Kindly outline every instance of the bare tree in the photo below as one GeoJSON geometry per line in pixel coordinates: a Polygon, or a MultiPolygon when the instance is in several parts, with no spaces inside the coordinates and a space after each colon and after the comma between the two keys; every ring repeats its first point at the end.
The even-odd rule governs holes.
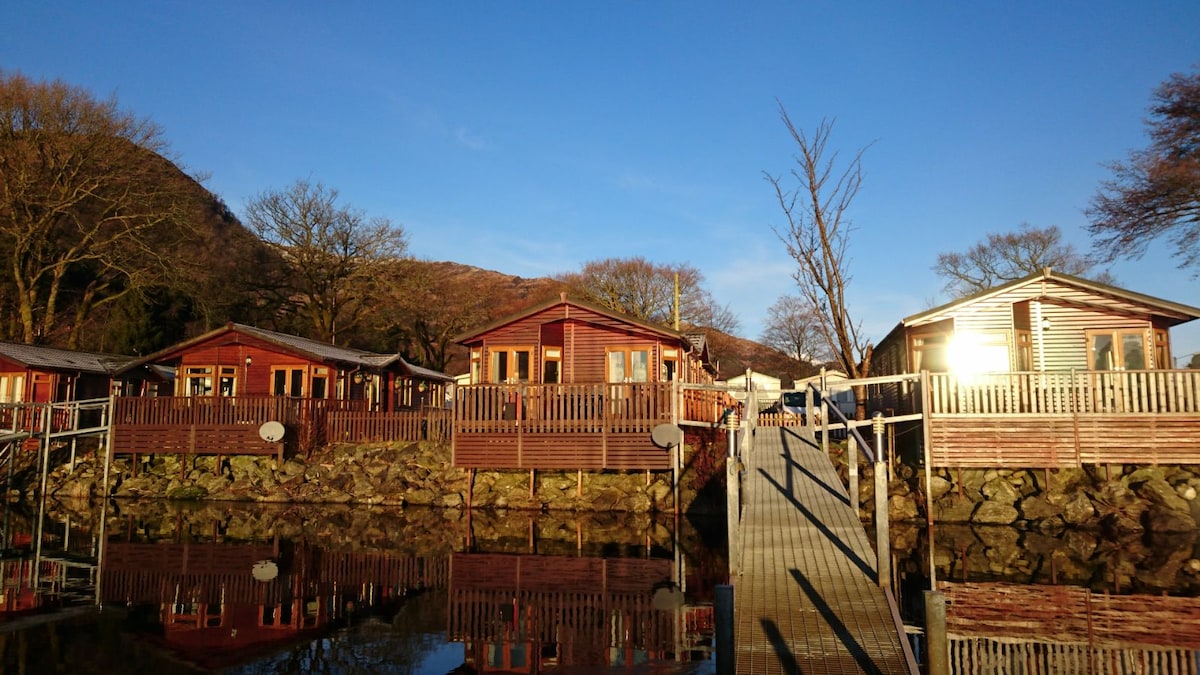
{"type": "Polygon", "coordinates": [[[728,307],[719,305],[707,290],[702,287],[704,278],[699,270],[688,264],[658,264],[639,256],[632,258],[612,258],[586,262],[580,271],[557,276],[571,291],[590,301],[612,310],[630,315],[640,319],[669,326],[673,324],[675,287],[677,281],[680,295],[680,321],[689,325],[710,328],[724,332],[731,332],[737,330],[737,318],[728,307]]]}
{"type": "Polygon", "coordinates": [[[1094,261],[1079,252],[1070,244],[1062,241],[1062,234],[1058,226],[1039,228],[1023,223],[1017,232],[987,234],[985,240],[977,243],[964,252],[940,252],[932,271],[947,281],[944,290],[954,298],[965,297],[1038,272],[1048,267],[1074,276],[1087,276],[1103,283],[1112,283],[1113,279],[1106,270],[1093,275],[1094,261]]]}
{"type": "Polygon", "coordinates": [[[1132,152],[1127,161],[1112,163],[1113,179],[1104,183],[1091,202],[1087,214],[1091,221],[1089,230],[1095,237],[1094,246],[1110,260],[1120,257],[1141,257],[1150,241],[1165,236],[1175,248],[1174,254],[1182,260],[1181,267],[1197,267],[1200,274],[1200,72],[1189,74],[1175,73],[1156,89],[1147,124],[1151,143],[1149,148],[1132,152]]]}
{"type": "MultiPolygon", "coordinates": [[[[793,276],[797,284],[801,300],[813,308],[822,337],[839,364],[851,378],[863,378],[869,372],[874,345],[863,335],[861,324],[852,318],[846,299],[846,290],[851,279],[848,267],[847,250],[853,228],[847,213],[862,183],[861,159],[865,149],[859,151],[841,169],[837,165],[837,153],[829,151],[827,145],[833,130],[833,122],[824,119],[811,136],[795,128],[781,103],[780,116],[796,147],[795,166],[789,174],[795,187],[786,186],[782,178],[765,173],[787,223],[783,228],[773,226],[774,231],[799,266],[793,276]]],[[[865,392],[857,391],[859,418],[865,418],[865,392]]]]}
{"type": "Polygon", "coordinates": [[[352,329],[374,309],[378,309],[378,283],[382,277],[381,265],[407,256],[407,240],[403,229],[393,225],[385,218],[367,218],[361,211],[337,204],[338,192],[321,184],[299,179],[287,189],[263,192],[248,203],[245,216],[249,226],[286,261],[286,274],[292,285],[286,289],[312,338],[336,343],[339,335],[352,329]]]}
{"type": "Polygon", "coordinates": [[[2,295],[0,311],[11,315],[16,338],[25,342],[56,341],[75,347],[79,339],[78,330],[93,311],[126,295],[162,283],[176,268],[167,254],[187,233],[191,196],[174,165],[161,157],[167,146],[157,125],[119,109],[115,100],[98,101],[85,90],[59,82],[35,82],[21,75],[0,75],[0,257],[10,289],[2,295]]]}
{"type": "Polygon", "coordinates": [[[759,341],[780,351],[794,359],[810,363],[820,364],[831,360],[831,353],[821,331],[816,311],[799,296],[780,296],[768,310],[767,322],[759,341]]]}

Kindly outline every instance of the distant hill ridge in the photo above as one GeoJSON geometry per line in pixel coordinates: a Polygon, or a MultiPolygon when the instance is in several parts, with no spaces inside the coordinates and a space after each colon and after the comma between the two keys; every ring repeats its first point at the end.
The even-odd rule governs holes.
{"type": "MultiPolygon", "coordinates": [[[[490,314],[494,320],[555,298],[564,288],[560,282],[548,277],[526,278],[450,261],[429,261],[422,263],[428,266],[432,274],[447,284],[461,284],[483,290],[497,305],[490,314]]],[[[712,353],[718,362],[720,380],[746,373],[746,368],[780,378],[784,387],[790,387],[793,380],[813,375],[818,370],[813,365],[793,359],[775,349],[752,340],[709,329],[704,329],[712,353]]]]}

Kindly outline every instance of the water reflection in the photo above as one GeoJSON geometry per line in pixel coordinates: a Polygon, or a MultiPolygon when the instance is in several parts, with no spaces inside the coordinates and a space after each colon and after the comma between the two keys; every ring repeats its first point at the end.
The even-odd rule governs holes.
{"type": "Polygon", "coordinates": [[[42,551],[30,544],[38,520],[10,504],[6,529],[6,598],[22,597],[0,612],[0,656],[5,672],[37,672],[74,668],[74,672],[127,672],[122,655],[134,648],[138,663],[199,672],[539,672],[652,668],[657,672],[711,671],[712,587],[727,580],[725,551],[708,545],[707,523],[629,515],[571,515],[220,504],[189,507],[157,503],[108,505],[55,504],[44,519],[42,551]],[[50,649],[28,649],[38,643],[53,645],[50,649]]]}
{"type": "Polygon", "coordinates": [[[893,528],[893,551],[907,552],[895,562],[900,573],[900,595],[912,623],[924,627],[924,591],[930,587],[931,568],[937,589],[945,595],[946,631],[952,673],[1121,673],[1192,674],[1200,672],[1200,563],[1197,547],[1200,533],[1118,536],[1101,532],[1069,531],[1046,533],[1011,527],[944,525],[931,528],[893,528]]]}

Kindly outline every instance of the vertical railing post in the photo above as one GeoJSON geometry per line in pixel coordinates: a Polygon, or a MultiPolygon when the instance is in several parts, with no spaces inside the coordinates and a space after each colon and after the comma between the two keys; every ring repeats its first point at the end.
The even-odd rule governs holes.
{"type": "Polygon", "coordinates": [[[740,480],[739,463],[736,442],[739,423],[736,409],[731,409],[728,413],[725,421],[728,432],[728,444],[726,462],[727,522],[727,539],[729,543],[729,555],[731,576],[740,573],[740,480]]]}
{"type": "Polygon", "coordinates": [[[880,587],[887,588],[891,586],[889,518],[888,513],[888,464],[884,457],[882,440],[885,422],[882,412],[876,412],[873,417],[873,426],[875,437],[874,479],[875,491],[875,519],[876,531],[878,583],[880,587]]]}
{"type": "Polygon", "coordinates": [[[947,631],[946,599],[941,592],[931,590],[924,593],[926,646],[928,675],[949,675],[949,645],[947,631]]]}
{"type": "Polygon", "coordinates": [[[733,675],[736,670],[734,620],[734,586],[727,584],[719,584],[714,587],[714,607],[715,617],[714,624],[716,647],[716,675],[733,675]]]}

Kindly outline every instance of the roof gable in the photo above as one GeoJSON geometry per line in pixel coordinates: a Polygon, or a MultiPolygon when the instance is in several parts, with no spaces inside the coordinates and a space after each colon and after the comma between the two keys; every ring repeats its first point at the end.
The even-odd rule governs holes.
{"type": "Polygon", "coordinates": [[[1172,325],[1200,318],[1200,308],[1193,307],[1070,275],[1054,272],[1048,268],[1041,272],[965,297],[905,318],[901,322],[900,326],[918,326],[932,323],[952,317],[960,309],[1004,295],[1011,295],[1016,300],[1037,300],[1067,305],[1086,305],[1091,308],[1124,313],[1138,313],[1162,318],[1172,325]],[[1059,297],[1064,291],[1082,292],[1093,297],[1095,301],[1087,302],[1059,297]]]}
{"type": "Polygon", "coordinates": [[[507,326],[535,316],[540,324],[573,319],[596,324],[597,317],[602,317],[611,321],[623,324],[639,331],[676,340],[684,344],[694,344],[693,340],[681,333],[634,317],[589,303],[570,299],[563,293],[558,299],[550,300],[505,317],[477,329],[459,335],[454,338],[455,343],[464,345],[478,340],[490,333],[495,333],[507,326]]]}

